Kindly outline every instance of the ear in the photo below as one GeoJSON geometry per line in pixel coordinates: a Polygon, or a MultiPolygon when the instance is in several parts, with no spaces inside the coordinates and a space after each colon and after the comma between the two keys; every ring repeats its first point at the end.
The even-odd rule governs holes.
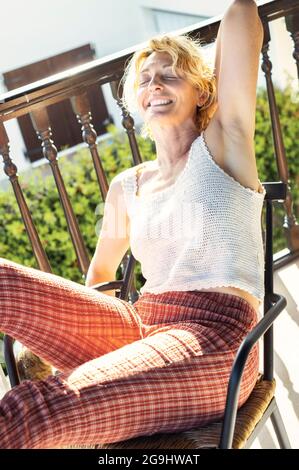
{"type": "Polygon", "coordinates": [[[203,106],[206,102],[208,98],[208,93],[201,90],[198,90],[197,106],[199,107],[203,106]]]}

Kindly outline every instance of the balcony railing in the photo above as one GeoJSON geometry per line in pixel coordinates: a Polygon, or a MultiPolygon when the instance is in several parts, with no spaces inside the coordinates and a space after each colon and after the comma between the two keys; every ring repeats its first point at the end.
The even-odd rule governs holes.
{"type": "MultiPolygon", "coordinates": [[[[67,222],[73,245],[77,256],[79,268],[84,276],[87,272],[90,262],[85,245],[60,172],[55,144],[55,136],[52,136],[48,107],[53,104],[66,99],[71,100],[72,106],[82,130],[82,140],[88,145],[97,177],[100,192],[104,201],[109,187],[96,142],[97,137],[92,124],[92,117],[86,91],[92,85],[110,84],[112,94],[120,108],[123,118],[122,123],[128,137],[132,154],[132,164],[138,164],[142,161],[137,143],[133,119],[121,105],[121,80],[126,62],[137,49],[144,45],[139,45],[112,55],[82,65],[6,93],[0,96],[0,152],[3,156],[4,170],[12,185],[16,198],[39,268],[44,271],[51,272],[50,264],[34,224],[20,185],[17,174],[17,168],[10,153],[9,138],[5,128],[5,122],[22,115],[29,114],[41,143],[44,155],[48,161],[53,174],[67,222]]],[[[290,258],[299,254],[299,228],[293,211],[292,196],[289,180],[288,165],[281,128],[272,79],[272,65],[268,53],[271,43],[269,23],[284,16],[286,27],[294,42],[294,51],[293,55],[299,73],[299,0],[275,0],[259,5],[259,12],[264,28],[264,41],[262,49],[262,69],[265,76],[272,127],[275,154],[279,179],[288,185],[288,192],[284,206],[286,215],[284,224],[290,258]]],[[[175,33],[186,33],[196,37],[200,36],[204,43],[209,44],[215,40],[221,18],[218,17],[181,30],[175,33]]],[[[116,283],[122,290],[122,298],[127,298],[132,289],[132,274],[134,267],[134,259],[126,255],[123,262],[124,283],[116,283]]]]}

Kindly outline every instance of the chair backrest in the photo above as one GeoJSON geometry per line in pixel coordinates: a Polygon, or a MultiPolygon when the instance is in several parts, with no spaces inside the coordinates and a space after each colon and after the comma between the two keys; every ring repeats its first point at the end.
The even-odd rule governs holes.
{"type": "MultiPolygon", "coordinates": [[[[265,286],[264,309],[264,317],[277,300],[277,296],[274,292],[273,287],[273,201],[281,201],[285,200],[287,193],[287,184],[281,182],[262,183],[266,191],[265,201],[266,207],[265,241],[265,286]]],[[[267,380],[273,380],[273,327],[270,327],[264,336],[264,341],[263,345],[264,349],[264,378],[267,380]]]]}
{"type": "Polygon", "coordinates": [[[242,374],[244,368],[250,351],[256,342],[263,337],[264,357],[264,366],[263,376],[264,380],[273,381],[273,322],[286,306],[286,298],[273,292],[273,201],[282,201],[286,198],[287,190],[287,184],[280,182],[274,182],[272,183],[263,183],[266,193],[265,198],[266,210],[265,233],[265,278],[264,315],[262,319],[245,338],[239,348],[233,364],[228,387],[226,403],[220,442],[220,448],[231,448],[234,430],[234,425],[236,417],[239,392],[242,374]]]}

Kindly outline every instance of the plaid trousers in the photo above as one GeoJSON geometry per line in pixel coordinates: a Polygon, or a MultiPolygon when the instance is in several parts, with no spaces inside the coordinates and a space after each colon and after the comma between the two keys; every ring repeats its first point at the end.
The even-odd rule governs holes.
{"type": "MultiPolygon", "coordinates": [[[[0,448],[56,448],[60,446],[115,442],[139,436],[162,432],[172,433],[193,428],[219,418],[223,415],[229,374],[238,346],[257,321],[255,309],[245,300],[232,294],[194,291],[179,291],[156,294],[145,293],[133,304],[107,295],[52,274],[23,266],[5,259],[0,259],[0,330],[14,337],[36,354],[56,367],[61,372],[44,380],[23,382],[5,394],[0,403],[0,448]]],[[[246,400],[256,382],[258,371],[258,347],[251,351],[242,380],[239,405],[246,400]]]]}

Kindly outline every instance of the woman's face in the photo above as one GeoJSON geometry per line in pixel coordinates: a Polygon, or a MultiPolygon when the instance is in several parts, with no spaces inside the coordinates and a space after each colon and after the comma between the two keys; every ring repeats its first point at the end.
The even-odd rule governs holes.
{"type": "Polygon", "coordinates": [[[146,123],[150,125],[159,124],[174,126],[189,122],[195,124],[196,111],[197,105],[200,105],[200,91],[184,78],[182,74],[172,72],[172,58],[167,52],[155,52],[146,58],[141,67],[139,77],[139,82],[137,92],[137,100],[139,112],[146,123]]]}

